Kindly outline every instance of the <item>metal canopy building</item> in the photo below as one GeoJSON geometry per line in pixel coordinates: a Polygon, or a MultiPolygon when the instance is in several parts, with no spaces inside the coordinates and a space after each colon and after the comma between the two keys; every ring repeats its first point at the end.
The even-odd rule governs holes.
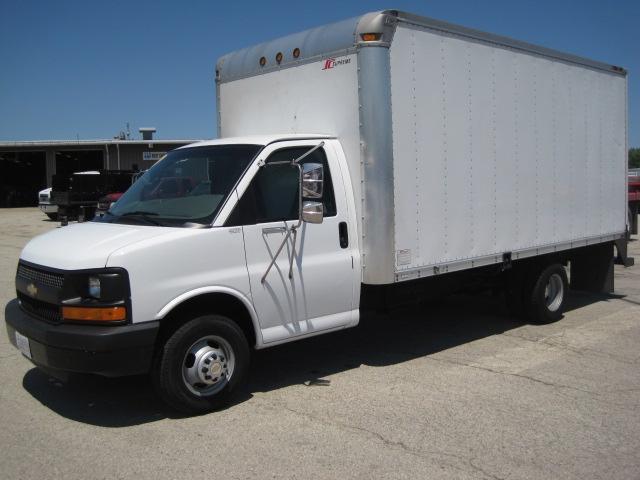
{"type": "Polygon", "coordinates": [[[51,185],[53,175],[57,173],[70,174],[77,171],[98,170],[143,170],[149,168],[167,152],[184,145],[194,142],[194,140],[156,140],[150,138],[143,140],[116,139],[77,141],[30,141],[0,142],[0,207],[37,206],[37,192],[51,185]]]}

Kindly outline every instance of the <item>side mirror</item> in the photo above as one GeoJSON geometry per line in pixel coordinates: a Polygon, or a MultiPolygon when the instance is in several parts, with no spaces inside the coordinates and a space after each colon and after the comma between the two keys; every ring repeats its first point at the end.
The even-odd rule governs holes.
{"type": "Polygon", "coordinates": [[[319,163],[307,163],[302,165],[302,197],[309,199],[318,199],[322,198],[323,192],[323,165],[319,163]]]}
{"type": "Polygon", "coordinates": [[[315,224],[321,224],[323,221],[323,206],[322,202],[308,201],[304,201],[302,209],[302,220],[305,222],[315,224]]]}

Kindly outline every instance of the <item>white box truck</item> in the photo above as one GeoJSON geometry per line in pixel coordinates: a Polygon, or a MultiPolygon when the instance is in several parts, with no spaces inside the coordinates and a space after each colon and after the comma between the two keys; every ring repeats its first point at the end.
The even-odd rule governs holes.
{"type": "Polygon", "coordinates": [[[626,228],[626,149],[627,143],[626,72],[620,68],[395,10],[372,13],[237,51],[219,59],[216,69],[219,139],[193,144],[170,152],[123,195],[104,217],[35,237],[22,251],[16,277],[17,299],[7,305],[5,315],[10,341],[40,367],[55,372],[81,372],[112,376],[150,372],[163,400],[186,412],[203,412],[220,406],[247,375],[250,351],[358,325],[363,309],[456,291],[468,285],[503,286],[512,311],[538,323],[560,319],[568,286],[566,268],[570,267],[572,287],[595,291],[611,291],[614,242],[624,239],[626,228]]]}

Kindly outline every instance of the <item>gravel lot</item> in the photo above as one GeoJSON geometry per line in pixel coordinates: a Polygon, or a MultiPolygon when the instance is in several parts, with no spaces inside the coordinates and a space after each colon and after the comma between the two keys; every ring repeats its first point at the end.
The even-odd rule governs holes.
{"type": "MultiPolygon", "coordinates": [[[[82,378],[65,385],[43,374],[13,348],[3,333],[0,343],[0,466],[3,478],[242,478],[284,478],[573,479],[639,479],[640,469],[640,266],[625,269],[616,265],[616,295],[605,297],[573,293],[565,319],[548,326],[523,325],[506,314],[500,299],[486,296],[448,298],[439,304],[398,311],[364,321],[358,328],[259,352],[254,356],[249,386],[230,409],[195,418],[180,418],[157,401],[146,377],[118,379],[82,378]]],[[[0,209],[0,298],[4,304],[14,296],[13,276],[21,248],[32,236],[57,227],[37,209],[0,209]]],[[[640,263],[640,242],[634,240],[629,248],[640,263]]]]}

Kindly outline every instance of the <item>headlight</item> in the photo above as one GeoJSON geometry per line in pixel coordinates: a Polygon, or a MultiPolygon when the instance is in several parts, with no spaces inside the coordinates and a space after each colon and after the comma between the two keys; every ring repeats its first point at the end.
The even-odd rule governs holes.
{"type": "Polygon", "coordinates": [[[92,276],[88,278],[88,291],[90,296],[96,299],[99,299],[101,295],[101,285],[100,278],[92,276]]]}
{"type": "Polygon", "coordinates": [[[65,276],[65,283],[59,299],[66,305],[76,304],[79,302],[88,302],[92,305],[117,305],[127,301],[130,296],[128,275],[124,269],[115,267],[99,270],[95,270],[85,273],[71,273],[65,276]]]}
{"type": "Polygon", "coordinates": [[[117,269],[112,269],[111,271],[99,272],[94,272],[84,275],[77,276],[81,283],[77,291],[80,297],[92,300],[97,300],[101,303],[111,304],[114,302],[124,301],[128,296],[128,279],[125,273],[121,271],[113,271],[117,269]]]}
{"type": "Polygon", "coordinates": [[[129,313],[130,292],[128,274],[124,269],[114,267],[85,272],[72,273],[66,274],[64,285],[60,297],[61,312],[63,320],[75,322],[82,321],[99,323],[108,322],[115,323],[128,321],[129,313]]]}

